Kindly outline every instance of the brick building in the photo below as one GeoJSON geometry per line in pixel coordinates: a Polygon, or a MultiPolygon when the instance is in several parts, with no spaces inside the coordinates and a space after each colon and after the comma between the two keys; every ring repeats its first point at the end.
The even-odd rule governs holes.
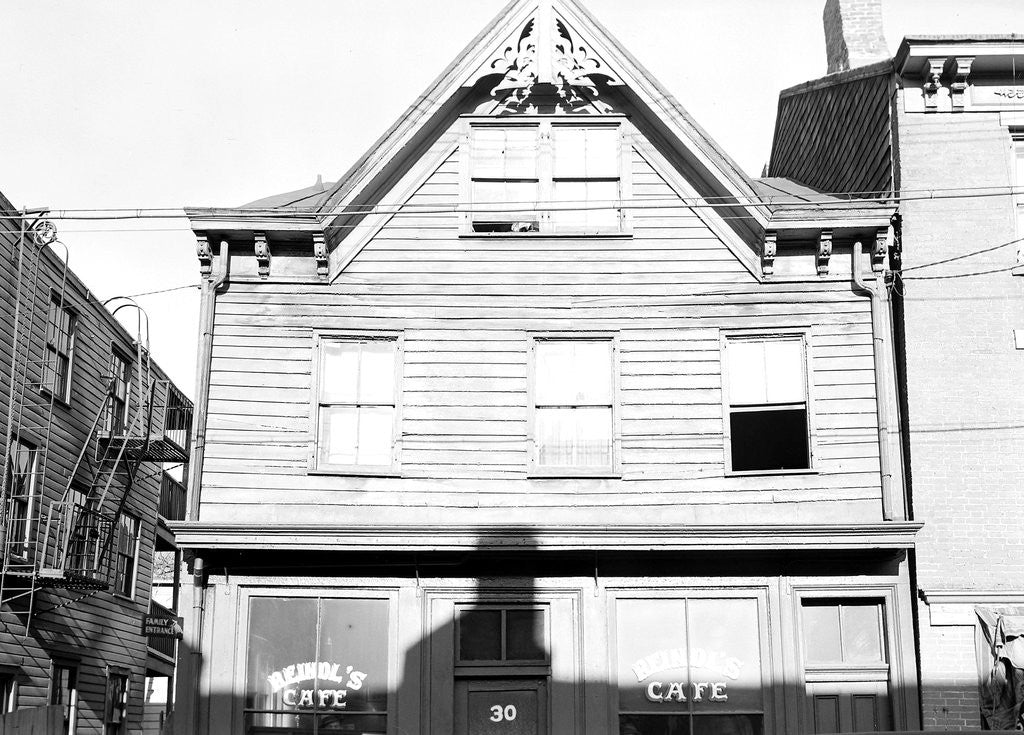
{"type": "MultiPolygon", "coordinates": [[[[1024,604],[1024,545],[1015,514],[1024,488],[1024,255],[1019,239],[1024,236],[1024,65],[1024,35],[913,37],[903,39],[895,58],[877,58],[866,51],[863,18],[874,9],[875,37],[882,38],[877,3],[846,0],[838,10],[858,16],[857,34],[848,39],[831,0],[825,12],[831,74],[781,92],[770,174],[794,178],[821,192],[855,192],[887,202],[897,194],[903,268],[892,284],[901,337],[902,416],[914,520],[925,522],[915,553],[923,725],[940,729],[978,728],[984,710],[989,726],[1012,727],[1016,715],[994,716],[989,686],[993,660],[988,635],[1012,637],[1024,604]],[[832,48],[850,47],[866,65],[851,69],[832,65],[832,48]]],[[[1024,657],[1008,655],[1002,666],[1019,679],[1024,657]]],[[[1021,702],[1011,695],[1007,710],[1019,714],[1021,702]]]]}

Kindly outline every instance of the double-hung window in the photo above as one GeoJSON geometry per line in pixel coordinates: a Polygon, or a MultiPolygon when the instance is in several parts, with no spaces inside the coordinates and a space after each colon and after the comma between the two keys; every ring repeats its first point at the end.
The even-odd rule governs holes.
{"type": "Polygon", "coordinates": [[[117,543],[115,557],[114,591],[118,594],[131,598],[134,596],[139,548],[141,523],[139,518],[123,512],[119,519],[117,533],[117,543]]]}
{"type": "Polygon", "coordinates": [[[77,727],[78,701],[78,667],[74,664],[53,662],[51,669],[51,680],[49,696],[49,704],[61,706],[63,715],[63,728],[62,732],[66,735],[74,735],[77,727]]]}
{"type": "Polygon", "coordinates": [[[474,123],[470,124],[469,191],[469,225],[466,232],[483,233],[614,234],[622,232],[623,164],[622,126],[618,121],[606,122],[571,123],[543,119],[529,123],[474,123]]]}
{"type": "Polygon", "coordinates": [[[532,470],[537,473],[606,473],[614,470],[615,383],[614,342],[609,338],[572,339],[538,337],[533,340],[533,443],[532,470]]]}
{"type": "Polygon", "coordinates": [[[104,711],[104,735],[124,735],[127,731],[127,716],[130,676],[127,671],[111,667],[107,675],[107,684],[104,711]]]}
{"type": "Polygon", "coordinates": [[[75,312],[64,304],[60,296],[54,292],[51,296],[48,317],[42,387],[60,401],[68,402],[70,398],[71,377],[72,373],[75,330],[77,319],[75,312]]]}
{"type": "Polygon", "coordinates": [[[811,468],[805,345],[803,335],[781,335],[777,336],[729,336],[725,341],[726,392],[730,469],[735,472],[807,470],[811,468]]]}
{"type": "Polygon", "coordinates": [[[5,497],[10,499],[11,506],[10,531],[7,540],[7,552],[18,557],[27,557],[31,544],[32,522],[37,493],[38,449],[18,437],[10,437],[7,458],[5,497]]]}
{"type": "Polygon", "coordinates": [[[398,464],[397,434],[401,371],[401,339],[396,335],[375,335],[371,336],[321,336],[318,345],[318,377],[316,415],[315,468],[329,470],[383,472],[392,471],[398,464]]]}
{"type": "Polygon", "coordinates": [[[110,374],[107,379],[112,381],[111,392],[105,424],[106,431],[112,435],[124,434],[126,425],[130,369],[130,362],[118,352],[114,351],[111,355],[110,366],[110,374]]]}

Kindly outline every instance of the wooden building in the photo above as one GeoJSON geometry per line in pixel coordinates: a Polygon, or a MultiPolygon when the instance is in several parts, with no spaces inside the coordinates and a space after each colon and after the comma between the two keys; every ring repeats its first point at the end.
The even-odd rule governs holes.
{"type": "MultiPolygon", "coordinates": [[[[1013,512],[1024,488],[1024,437],[1020,419],[1024,412],[1024,153],[1024,35],[1003,33],[991,35],[907,37],[896,54],[782,91],[769,173],[794,179],[818,191],[855,192],[884,200],[897,195],[902,257],[892,291],[896,307],[906,456],[909,460],[913,519],[924,523],[914,557],[923,725],[940,730],[1024,728],[1024,701],[1018,692],[1024,677],[1024,658],[1005,647],[1024,623],[1024,546],[1013,512]]],[[[867,2],[842,0],[843,11],[865,17],[867,2]]],[[[829,48],[846,45],[826,28],[829,48]]],[[[863,24],[850,46],[864,43],[863,24]]],[[[880,11],[872,33],[881,35],[880,11]]]]}
{"type": "Polygon", "coordinates": [[[167,696],[160,705],[154,693],[171,691],[175,659],[175,639],[143,636],[143,617],[174,618],[177,614],[150,597],[155,562],[174,572],[179,557],[166,521],[184,517],[185,491],[179,468],[187,461],[192,406],[150,358],[144,313],[125,298],[101,304],[69,267],[67,252],[43,212],[19,212],[0,194],[0,257],[1,261],[0,420],[5,428],[1,538],[3,556],[0,583],[0,720],[11,732],[124,734],[161,731],[168,713],[167,696]],[[133,335],[114,317],[118,311],[140,326],[133,335]]]}
{"type": "Polygon", "coordinates": [[[199,385],[188,520],[170,525],[194,564],[175,722],[182,733],[466,733],[640,735],[865,731],[919,727],[907,556],[919,525],[907,520],[885,274],[892,237],[888,203],[808,202],[807,189],[785,178],[748,179],[665,90],[575,0],[515,1],[498,16],[337,183],[284,194],[234,209],[189,209],[203,275],[199,385]]]}

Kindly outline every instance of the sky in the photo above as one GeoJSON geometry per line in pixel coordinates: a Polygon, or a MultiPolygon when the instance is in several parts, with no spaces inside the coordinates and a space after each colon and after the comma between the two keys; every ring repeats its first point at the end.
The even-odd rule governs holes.
{"type": "MultiPolygon", "coordinates": [[[[0,190],[17,206],[58,209],[231,206],[341,176],[505,4],[504,0],[192,0],[0,0],[0,69],[5,99],[0,117],[0,190]]],[[[668,89],[749,175],[759,175],[769,155],[779,91],[826,72],[820,0],[582,0],[599,21],[668,89]]],[[[162,220],[56,221],[61,241],[68,246],[71,266],[101,300],[199,283],[194,237],[183,218],[162,220]]],[[[904,35],[1024,32],[1024,0],[882,0],[885,34],[891,53],[904,35]]],[[[150,319],[152,355],[188,394],[194,390],[199,290],[189,288],[137,297],[150,319]]]]}

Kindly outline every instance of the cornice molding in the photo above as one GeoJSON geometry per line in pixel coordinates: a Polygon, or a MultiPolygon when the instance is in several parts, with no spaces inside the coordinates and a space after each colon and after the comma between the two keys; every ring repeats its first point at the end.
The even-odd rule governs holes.
{"type": "Polygon", "coordinates": [[[177,521],[169,523],[181,548],[231,549],[356,550],[450,551],[456,550],[557,551],[586,549],[622,551],[833,550],[909,549],[914,546],[916,534],[924,524],[915,522],[892,522],[865,524],[823,524],[736,526],[699,525],[561,526],[532,527],[512,526],[491,526],[472,528],[462,525],[395,525],[279,524],[177,521]]]}

